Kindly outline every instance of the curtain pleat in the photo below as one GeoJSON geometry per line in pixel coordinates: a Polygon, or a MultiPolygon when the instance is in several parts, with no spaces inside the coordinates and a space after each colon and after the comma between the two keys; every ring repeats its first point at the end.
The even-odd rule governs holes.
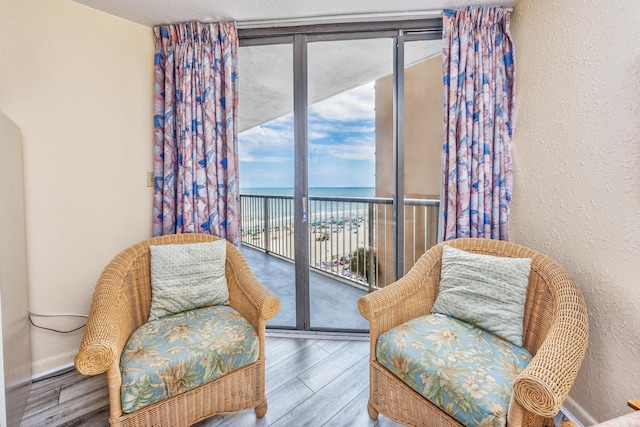
{"type": "Polygon", "coordinates": [[[509,30],[510,12],[502,8],[483,7],[458,10],[444,10],[443,17],[444,135],[443,154],[443,190],[442,195],[443,217],[441,223],[444,240],[466,237],[476,237],[508,240],[509,215],[512,187],[512,134],[515,93],[515,68],[513,44],[509,30]]]}
{"type": "Polygon", "coordinates": [[[191,22],[154,27],[156,47],[154,73],[154,213],[153,236],[180,233],[209,233],[225,238],[238,247],[240,240],[237,129],[237,91],[236,87],[238,39],[235,22],[210,23],[191,22]]]}

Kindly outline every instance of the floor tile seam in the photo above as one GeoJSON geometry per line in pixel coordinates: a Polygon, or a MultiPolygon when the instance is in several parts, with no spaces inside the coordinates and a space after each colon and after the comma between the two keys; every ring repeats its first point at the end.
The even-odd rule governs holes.
{"type": "MultiPolygon", "coordinates": [[[[76,399],[81,396],[74,396],[71,390],[78,384],[74,384],[69,386],[63,385],[60,386],[58,396],[58,403],[61,404],[76,399]],[[71,393],[70,398],[68,395],[71,393]]],[[[105,377],[105,382],[99,381],[101,382],[96,381],[91,383],[93,387],[90,387],[80,394],[83,395],[105,388],[108,388],[108,384],[105,377]]],[[[91,379],[96,377],[94,376],[84,381],[91,381],[91,379]]]]}
{"type": "MultiPolygon", "coordinates": [[[[57,387],[44,391],[44,393],[54,393],[55,398],[50,405],[45,405],[36,412],[31,413],[25,419],[23,416],[23,420],[34,417],[44,412],[49,411],[61,404],[60,399],[60,387],[57,387]]],[[[29,405],[30,397],[27,401],[27,406],[25,406],[25,410],[30,409],[28,405],[29,405]]]]}
{"type": "MultiPolygon", "coordinates": [[[[340,412],[364,390],[369,386],[368,382],[365,382],[362,389],[358,390],[354,395],[355,396],[345,404],[339,407],[339,408],[331,418],[324,423],[319,426],[324,426],[340,412]]],[[[313,397],[315,394],[319,393],[333,383],[340,380],[341,376],[354,367],[358,363],[364,359],[361,358],[347,369],[313,394],[309,398],[313,397]]],[[[298,406],[302,406],[302,402],[298,405],[298,406]]],[[[300,381],[305,382],[300,379],[300,381]]]]}
{"type": "Polygon", "coordinates": [[[353,398],[348,401],[338,409],[335,413],[331,418],[321,425],[322,427],[327,426],[328,426],[332,419],[336,417],[339,413],[358,397],[368,386],[368,384],[366,384],[363,388],[356,393],[355,394],[353,398]]]}
{"type": "Polygon", "coordinates": [[[340,349],[344,348],[344,346],[340,347],[337,349],[332,351],[328,350],[323,347],[321,346],[323,345],[317,344],[326,351],[333,355],[334,354],[336,354],[340,349]]]}
{"type": "MultiPolygon", "coordinates": [[[[296,378],[300,381],[315,394],[316,393],[321,390],[324,386],[319,389],[315,392],[300,376],[312,369],[316,368],[318,364],[325,362],[328,358],[332,357],[335,353],[331,353],[325,350],[318,346],[319,349],[326,353],[325,357],[308,366],[305,370],[297,374],[294,378],[296,378]]],[[[313,345],[317,346],[317,344],[313,345]]],[[[344,373],[344,371],[340,373],[344,373]]]]}
{"type": "MultiPolygon", "coordinates": [[[[331,354],[325,351],[324,353],[326,353],[324,357],[318,360],[314,363],[310,365],[303,371],[290,378],[290,380],[295,378],[302,382],[305,386],[309,388],[313,391],[307,384],[298,377],[298,375],[301,375],[311,369],[315,368],[320,363],[324,362],[327,358],[331,357],[331,354]]],[[[270,371],[280,366],[280,362],[279,364],[271,366],[270,368],[266,369],[265,373],[266,381],[267,383],[269,380],[269,375],[270,371]]],[[[281,385],[268,392],[270,393],[274,391],[281,386],[281,385]]],[[[283,384],[285,384],[289,381],[287,381],[283,384]]]]}
{"type": "MultiPolygon", "coordinates": [[[[102,390],[96,390],[87,394],[87,395],[92,395],[85,403],[82,408],[84,411],[87,407],[91,407],[101,402],[106,398],[108,403],[108,391],[102,390]],[[96,400],[96,395],[98,397],[96,400]]],[[[37,419],[37,416],[43,412],[52,412],[50,411],[41,411],[26,418],[21,421],[23,422],[37,419]]],[[[68,401],[54,406],[53,408],[66,405],[73,406],[72,401],[68,401]]],[[[95,408],[87,412],[81,412],[80,415],[81,416],[93,411],[102,407],[93,407],[95,408]]],[[[56,427],[62,425],[54,422],[54,424],[47,424],[47,427],[56,427]]],[[[56,416],[54,414],[50,414],[45,417],[45,419],[56,416]]],[[[63,420],[65,416],[63,410],[61,412],[63,420]]],[[[75,419],[74,417],[73,419],[66,421],[62,424],[66,423],[75,419]]]]}
{"type": "Polygon", "coordinates": [[[315,346],[320,350],[327,354],[329,356],[332,354],[330,353],[318,346],[316,342],[313,342],[313,343],[307,346],[299,348],[295,353],[291,353],[288,357],[270,366],[266,369],[267,372],[275,367],[280,365],[298,354],[302,351],[303,351],[310,347],[315,346]]]}
{"type": "MultiPolygon", "coordinates": [[[[358,391],[358,392],[354,394],[353,398],[349,399],[344,405],[342,405],[336,410],[334,415],[322,424],[321,425],[322,427],[327,426],[329,426],[329,422],[334,418],[348,406],[352,402],[370,385],[368,384],[358,391]]],[[[340,377],[336,377],[332,382],[337,380],[340,377]]]]}
{"type": "Polygon", "coordinates": [[[270,392],[266,396],[268,401],[269,395],[275,392],[280,388],[284,386],[291,381],[296,380],[300,381],[311,393],[308,397],[298,403],[294,408],[289,411],[284,413],[279,417],[271,421],[270,419],[266,426],[269,426],[276,423],[281,419],[285,417],[294,411],[297,407],[301,405],[307,400],[311,398],[315,395],[315,392],[312,390],[303,382],[296,377],[293,377],[288,381],[270,392]]]}
{"type": "Polygon", "coordinates": [[[278,347],[282,345],[286,342],[290,340],[292,338],[271,337],[270,338],[267,334],[265,337],[265,352],[267,347],[269,347],[269,349],[273,349],[278,347]],[[274,342],[273,338],[277,338],[277,341],[274,342]]]}
{"type": "MultiPolygon", "coordinates": [[[[367,354],[362,357],[357,359],[351,364],[348,366],[343,368],[334,379],[324,385],[314,392],[315,394],[330,384],[358,363],[362,361],[363,358],[369,357],[369,354],[367,354]]],[[[299,376],[310,370],[310,368],[297,375],[296,378],[297,378],[313,391],[310,385],[305,382],[303,378],[299,376]]],[[[335,355],[335,353],[331,353],[330,357],[335,355]]],[[[323,361],[327,359],[323,359],[323,361]]]]}

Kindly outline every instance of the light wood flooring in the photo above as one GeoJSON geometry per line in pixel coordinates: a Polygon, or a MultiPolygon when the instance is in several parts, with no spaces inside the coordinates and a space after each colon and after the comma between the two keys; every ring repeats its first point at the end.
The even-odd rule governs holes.
{"type": "MultiPolygon", "coordinates": [[[[257,419],[253,410],[211,417],[196,424],[197,427],[232,426],[300,426],[391,427],[399,425],[381,416],[377,421],[369,419],[367,411],[369,373],[368,366],[369,341],[304,338],[289,338],[268,336],[266,342],[266,389],[268,404],[268,413],[261,419],[257,419]]],[[[108,426],[108,400],[105,374],[94,377],[83,377],[74,370],[58,376],[33,383],[21,426],[27,427],[84,426],[108,426]]]]}

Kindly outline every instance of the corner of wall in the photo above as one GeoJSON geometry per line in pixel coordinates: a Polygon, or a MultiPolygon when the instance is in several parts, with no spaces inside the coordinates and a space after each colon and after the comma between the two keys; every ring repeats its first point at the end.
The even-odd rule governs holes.
{"type": "Polygon", "coordinates": [[[74,360],[76,352],[75,350],[69,350],[64,352],[57,352],[57,353],[45,358],[41,358],[32,362],[32,373],[33,371],[32,380],[35,381],[64,372],[74,367],[74,360]]]}
{"type": "Polygon", "coordinates": [[[598,423],[598,421],[588,413],[588,411],[580,405],[570,396],[568,396],[565,403],[561,409],[561,412],[569,419],[579,425],[579,427],[586,426],[590,426],[598,423]]]}

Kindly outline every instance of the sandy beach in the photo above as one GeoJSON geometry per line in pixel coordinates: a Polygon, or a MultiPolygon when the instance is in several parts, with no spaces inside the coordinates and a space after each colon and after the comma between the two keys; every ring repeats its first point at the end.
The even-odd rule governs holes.
{"type": "MultiPolygon", "coordinates": [[[[344,219],[328,221],[317,221],[309,225],[310,247],[310,265],[321,270],[330,271],[350,279],[365,283],[361,275],[353,274],[350,270],[349,260],[358,248],[369,247],[369,231],[367,218],[357,217],[352,219],[344,219]]],[[[263,249],[286,258],[293,259],[294,238],[293,225],[271,227],[267,232],[262,228],[254,227],[243,227],[243,242],[263,249]]]]}

